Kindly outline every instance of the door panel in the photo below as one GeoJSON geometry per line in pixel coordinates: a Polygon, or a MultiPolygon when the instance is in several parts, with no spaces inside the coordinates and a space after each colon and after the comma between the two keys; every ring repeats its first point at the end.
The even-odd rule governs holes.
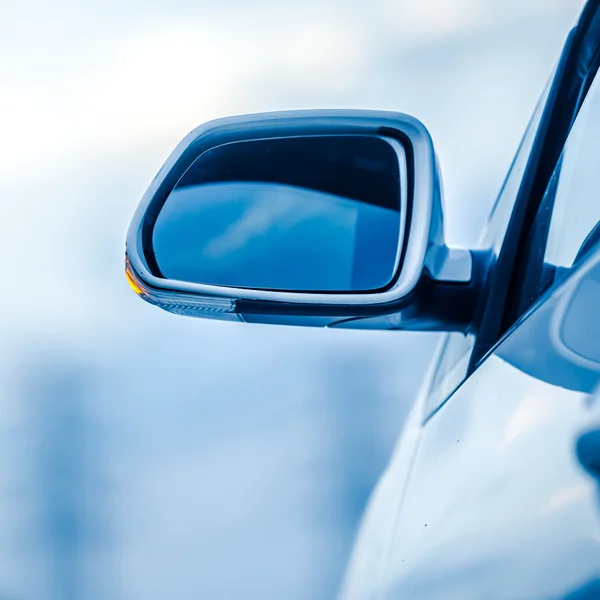
{"type": "Polygon", "coordinates": [[[384,575],[384,598],[448,599],[452,598],[517,599],[599,598],[596,578],[600,577],[600,513],[596,483],[578,460],[576,450],[579,437],[600,422],[600,402],[590,402],[589,391],[598,385],[600,365],[582,359],[563,340],[590,342],[582,338],[599,327],[600,315],[600,250],[515,327],[508,337],[425,426],[396,527],[384,575]],[[575,306],[578,290],[586,289],[585,301],[575,306]],[[598,296],[590,302],[590,290],[598,296]]]}

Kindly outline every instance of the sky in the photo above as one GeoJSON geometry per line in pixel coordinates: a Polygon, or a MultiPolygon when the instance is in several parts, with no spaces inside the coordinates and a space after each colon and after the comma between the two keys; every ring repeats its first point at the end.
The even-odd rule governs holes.
{"type": "Polygon", "coordinates": [[[187,132],[207,120],[232,114],[293,108],[344,107],[398,110],[418,116],[432,132],[442,167],[447,240],[467,247],[476,241],[535,104],[583,3],[579,0],[406,0],[252,1],[84,1],[0,0],[0,246],[4,277],[0,331],[0,519],[0,598],[161,598],[176,593],[181,598],[332,598],[339,581],[364,502],[385,464],[435,344],[433,335],[248,326],[175,317],[139,301],[128,289],[123,274],[124,235],[140,196],[170,151],[187,132]]]}

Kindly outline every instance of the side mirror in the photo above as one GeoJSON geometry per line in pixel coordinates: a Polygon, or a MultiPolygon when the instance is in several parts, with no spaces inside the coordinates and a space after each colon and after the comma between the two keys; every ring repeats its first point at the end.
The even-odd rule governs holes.
{"type": "Polygon", "coordinates": [[[443,238],[441,192],[438,166],[431,138],[421,122],[404,114],[369,111],[298,111],[229,118],[208,123],[189,134],[174,151],[147,190],[133,218],[127,238],[126,273],[132,288],[145,300],[171,312],[192,316],[270,323],[395,329],[466,330],[472,321],[477,293],[476,254],[446,247],[443,238]]]}

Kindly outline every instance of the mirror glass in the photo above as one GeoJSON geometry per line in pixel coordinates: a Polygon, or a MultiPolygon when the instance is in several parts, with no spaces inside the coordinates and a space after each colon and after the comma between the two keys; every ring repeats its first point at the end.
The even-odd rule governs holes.
{"type": "Polygon", "coordinates": [[[266,139],[230,143],[209,150],[196,159],[171,192],[157,218],[152,235],[153,251],[162,277],[187,282],[255,289],[303,292],[351,292],[377,290],[388,286],[394,279],[398,261],[401,225],[400,178],[399,142],[376,136],[340,135],[266,139]]]}

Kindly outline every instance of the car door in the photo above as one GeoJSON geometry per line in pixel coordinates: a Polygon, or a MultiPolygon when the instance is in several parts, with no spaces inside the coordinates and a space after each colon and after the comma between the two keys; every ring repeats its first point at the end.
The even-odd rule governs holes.
{"type": "Polygon", "coordinates": [[[454,598],[517,599],[600,598],[600,508],[596,478],[600,454],[596,428],[600,428],[600,209],[597,168],[600,163],[600,77],[595,78],[586,95],[520,247],[506,305],[513,319],[509,329],[456,392],[440,407],[428,413],[413,457],[407,486],[398,506],[378,588],[373,598],[454,598]]]}
{"type": "MultiPolygon", "coordinates": [[[[494,265],[489,282],[490,294],[482,300],[482,321],[472,335],[450,334],[445,338],[392,459],[373,496],[360,529],[340,597],[347,599],[394,597],[509,597],[510,589],[501,587],[508,569],[489,567],[501,580],[494,588],[492,575],[479,585],[465,573],[483,571],[477,545],[469,546],[469,527],[480,533],[483,547],[512,555],[520,539],[503,523],[505,544],[494,544],[493,530],[482,526],[495,510],[491,505],[470,522],[468,513],[460,524],[458,517],[465,498],[487,491],[494,494],[497,510],[520,506],[517,491],[526,489],[512,472],[522,461],[523,447],[501,469],[485,452],[492,453],[488,434],[512,427],[513,433],[536,412],[523,400],[531,397],[524,374],[534,381],[537,395],[548,396],[564,411],[574,410],[556,396],[556,387],[569,397],[586,395],[572,382],[584,382],[590,392],[596,381],[595,369],[581,370],[574,362],[562,359],[551,361],[552,351],[538,356],[536,349],[548,344],[548,315],[559,310],[559,296],[539,298],[546,285],[544,277],[553,269],[544,269],[549,221],[553,214],[556,231],[561,231],[562,216],[549,203],[559,196],[564,206],[578,196],[578,208],[569,214],[582,225],[569,238],[578,248],[594,246],[583,242],[583,233],[597,224],[589,173],[587,194],[566,192],[567,175],[562,163],[567,155],[578,157],[581,135],[589,127],[590,115],[598,114],[590,90],[598,64],[598,2],[588,2],[579,22],[567,40],[563,54],[535,112],[492,213],[479,246],[491,255],[494,265]],[[450,558],[461,548],[463,571],[435,558],[438,551],[450,558]],[[431,522],[435,513],[447,528],[454,520],[453,534],[445,536],[431,522]],[[578,112],[580,116],[567,144],[567,137],[578,112]],[[564,379],[554,381],[548,376],[556,370],[564,379]],[[562,175],[564,184],[557,197],[557,181],[562,175]],[[587,93],[586,109],[581,109],[587,93]],[[451,573],[457,577],[451,585],[451,573]],[[520,318],[529,310],[526,320],[520,318]]],[[[562,461],[573,459],[578,427],[573,419],[563,432],[563,443],[543,438],[548,456],[539,466],[552,469],[552,452],[558,452],[562,461]],[[565,451],[565,438],[571,444],[565,451]]],[[[552,290],[545,292],[571,297],[575,293],[558,289],[558,283],[567,272],[572,278],[579,267],[564,261],[552,290]]],[[[533,527],[509,513],[503,518],[516,527],[518,523],[536,541],[533,527]]],[[[571,492],[590,490],[590,481],[572,464],[570,474],[577,473],[582,487],[574,486],[571,492]]],[[[515,597],[560,597],[561,592],[537,595],[516,586],[515,597]]],[[[574,419],[593,420],[579,404],[574,419]]],[[[563,588],[574,585],[574,576],[562,580],[563,588]]],[[[560,581],[549,581],[551,590],[561,590],[560,581]]],[[[585,153],[595,161],[593,143],[585,153]]],[[[555,474],[557,484],[568,482],[555,474]]],[[[541,557],[539,565],[550,567],[541,557]]],[[[554,240],[567,237],[554,233],[554,240]]]]}

